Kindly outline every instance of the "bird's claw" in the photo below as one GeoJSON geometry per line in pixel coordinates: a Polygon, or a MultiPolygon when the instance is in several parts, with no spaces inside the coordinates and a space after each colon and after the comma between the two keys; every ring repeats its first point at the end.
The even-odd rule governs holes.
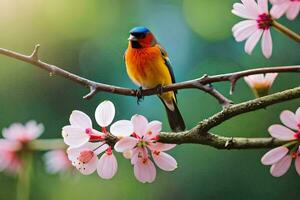
{"type": "Polygon", "coordinates": [[[161,95],[163,92],[163,88],[161,84],[160,84],[156,86],[156,90],[159,95],[161,95]]]}
{"type": "Polygon", "coordinates": [[[136,90],[137,104],[139,105],[142,100],[144,100],[144,96],[142,94],[142,87],[138,87],[140,88],[137,90],[136,90]]]}

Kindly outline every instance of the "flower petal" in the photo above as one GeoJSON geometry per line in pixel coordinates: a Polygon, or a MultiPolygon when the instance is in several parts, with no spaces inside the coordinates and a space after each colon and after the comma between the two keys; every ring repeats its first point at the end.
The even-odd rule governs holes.
{"type": "Polygon", "coordinates": [[[122,138],[115,144],[114,149],[118,152],[123,152],[133,149],[136,145],[138,141],[136,138],[130,137],[125,137],[123,138],[122,138]]]}
{"type": "Polygon", "coordinates": [[[133,132],[133,126],[131,121],[127,120],[120,120],[111,125],[110,130],[110,132],[114,135],[118,137],[123,137],[130,136],[133,132]]]}
{"type": "Polygon", "coordinates": [[[300,3],[297,2],[297,3],[290,4],[290,5],[286,13],[287,18],[290,20],[294,20],[297,16],[299,12],[300,8],[300,3]]]}
{"type": "MultiPolygon", "coordinates": [[[[299,176],[300,174],[300,156],[298,155],[295,160],[295,167],[298,174],[299,176]]],[[[298,150],[298,152],[299,152],[299,151],[298,150]]]]}
{"type": "Polygon", "coordinates": [[[151,121],[147,126],[147,131],[151,131],[153,134],[158,135],[160,132],[162,128],[162,123],[159,121],[151,121]]]}
{"type": "Polygon", "coordinates": [[[250,56],[254,48],[258,42],[263,32],[263,30],[261,29],[257,29],[247,40],[245,44],[245,49],[244,47],[246,54],[247,52],[250,56]]]}
{"type": "Polygon", "coordinates": [[[176,169],[177,167],[177,162],[173,157],[168,154],[164,152],[159,152],[158,154],[154,153],[152,153],[152,156],[154,161],[159,168],[165,171],[172,171],[176,169]]]}
{"type": "Polygon", "coordinates": [[[27,131],[26,130],[25,127],[20,123],[12,123],[8,128],[4,128],[2,132],[4,138],[10,140],[19,141],[25,139],[27,139],[27,136],[23,134],[27,131]]]}
{"type": "Polygon", "coordinates": [[[138,160],[134,166],[134,174],[137,179],[138,180],[143,183],[147,183],[146,182],[150,183],[154,181],[156,176],[156,169],[153,163],[150,159],[145,160],[141,159],[138,159],[138,160]]]}
{"type": "Polygon", "coordinates": [[[4,139],[0,139],[0,152],[5,151],[3,152],[10,151],[17,151],[21,149],[22,147],[22,143],[18,142],[20,141],[8,140],[4,139]]]}
{"type": "Polygon", "coordinates": [[[67,152],[69,160],[72,161],[72,165],[76,167],[82,174],[87,175],[91,174],[96,170],[97,166],[98,159],[96,154],[93,154],[93,156],[89,161],[84,163],[79,160],[80,153],[83,151],[91,151],[90,144],[88,143],[78,147],[71,147],[67,149],[67,152]]]}
{"type": "Polygon", "coordinates": [[[258,6],[258,10],[259,12],[258,11],[259,14],[268,13],[268,0],[257,0],[258,6]]]}
{"type": "Polygon", "coordinates": [[[93,149],[95,154],[98,155],[105,151],[109,148],[109,145],[104,142],[100,142],[96,143],[92,143],[90,144],[97,145],[91,149],[93,149]]]}
{"type": "Polygon", "coordinates": [[[73,161],[74,160],[78,157],[81,151],[85,151],[89,150],[93,151],[95,155],[97,155],[102,152],[99,151],[103,151],[102,148],[106,150],[106,149],[104,148],[109,146],[103,142],[96,142],[90,143],[92,142],[88,142],[80,146],[74,147],[69,147],[67,150],[67,152],[69,160],[73,161]],[[100,149],[102,150],[97,150],[100,149]]]}
{"type": "Polygon", "coordinates": [[[271,174],[275,177],[279,177],[285,174],[288,170],[290,166],[292,161],[292,157],[289,155],[287,155],[284,157],[278,162],[273,165],[272,166],[270,170],[271,174]]]}
{"type": "Polygon", "coordinates": [[[77,169],[78,170],[84,175],[89,175],[93,173],[96,169],[97,167],[98,159],[96,155],[94,155],[90,161],[86,163],[84,163],[82,162],[77,160],[74,165],[77,169]]]}
{"type": "Polygon", "coordinates": [[[232,31],[234,32],[245,29],[246,28],[250,26],[255,25],[257,24],[256,20],[245,20],[241,21],[237,23],[232,27],[232,31]]]}
{"type": "Polygon", "coordinates": [[[73,125],[69,125],[64,127],[63,127],[62,131],[62,135],[64,139],[64,141],[67,145],[74,146],[79,146],[89,141],[90,136],[86,134],[81,128],[72,126],[73,125]]]}
{"type": "Polygon", "coordinates": [[[277,124],[273,125],[271,125],[268,130],[271,136],[278,139],[283,140],[293,140],[295,139],[294,135],[295,133],[291,130],[281,125],[277,124]]]}
{"type": "Polygon", "coordinates": [[[92,128],[92,122],[89,116],[84,113],[84,112],[76,110],[75,110],[71,113],[69,121],[71,125],[77,127],[79,127],[83,129],[90,128],[92,128]]]}
{"type": "Polygon", "coordinates": [[[249,12],[248,8],[247,10],[246,8],[243,4],[239,3],[234,3],[233,6],[233,8],[231,12],[235,15],[241,17],[241,18],[250,19],[256,19],[257,17],[258,16],[254,13],[249,12]]]}
{"type": "Polygon", "coordinates": [[[300,107],[296,110],[295,114],[297,123],[300,128],[300,107]]]}
{"type": "MultiPolygon", "coordinates": [[[[255,24],[252,25],[243,29],[240,29],[234,32],[233,35],[234,36],[236,41],[239,42],[243,41],[248,38],[257,30],[257,25],[255,24]]],[[[252,20],[250,21],[254,21],[256,24],[256,21],[252,20]]]]}
{"type": "Polygon", "coordinates": [[[281,112],[280,117],[281,122],[286,126],[292,129],[297,130],[298,130],[298,128],[295,114],[292,112],[288,110],[284,110],[286,111],[281,112]]]}
{"type": "Polygon", "coordinates": [[[104,153],[99,160],[97,168],[98,175],[102,178],[105,179],[110,179],[116,174],[118,167],[117,161],[114,155],[112,154],[110,154],[104,153]]]}
{"type": "Polygon", "coordinates": [[[261,45],[263,54],[266,58],[270,58],[272,54],[272,41],[270,29],[265,29],[263,33],[261,45]]]}
{"type": "Polygon", "coordinates": [[[63,150],[53,150],[45,153],[43,158],[44,158],[45,163],[47,172],[51,174],[53,174],[66,171],[71,167],[71,160],[70,162],[65,151],[63,150]]]}
{"type": "Polygon", "coordinates": [[[135,114],[137,115],[132,116],[131,120],[133,125],[133,129],[134,133],[135,133],[141,137],[144,136],[147,130],[148,121],[144,116],[140,115],[139,115],[135,114]]]}
{"type": "Polygon", "coordinates": [[[272,6],[272,7],[270,11],[271,16],[276,19],[280,18],[286,11],[288,8],[290,4],[289,3],[288,1],[287,3],[285,3],[277,5],[276,4],[272,6]]]}
{"type": "Polygon", "coordinates": [[[133,155],[132,150],[127,150],[129,151],[124,151],[123,154],[124,158],[129,159],[133,158],[132,157],[132,153],[133,155]]]}
{"type": "Polygon", "coordinates": [[[278,75],[278,73],[268,73],[266,74],[265,75],[265,80],[268,81],[270,88],[278,75]]]}
{"type": "Polygon", "coordinates": [[[153,143],[150,143],[148,147],[153,151],[167,151],[175,147],[177,145],[175,144],[169,144],[157,142],[153,143]]]}
{"type": "Polygon", "coordinates": [[[148,158],[148,152],[147,148],[135,147],[137,148],[132,149],[131,164],[133,165],[137,163],[138,161],[138,159],[144,158],[148,158]]]}
{"type": "Polygon", "coordinates": [[[111,101],[105,100],[107,101],[104,101],[97,106],[95,113],[95,118],[97,122],[101,127],[105,127],[109,126],[112,122],[114,118],[115,114],[115,109],[114,105],[111,101]]]}
{"type": "Polygon", "coordinates": [[[0,172],[4,170],[8,167],[10,163],[10,159],[8,159],[9,157],[7,154],[7,152],[1,151],[0,154],[0,172]]]}
{"type": "MultiPolygon", "coordinates": [[[[241,0],[244,5],[246,9],[250,13],[254,16],[258,16],[259,12],[258,13],[259,9],[259,8],[257,4],[254,0],[241,0]]],[[[259,1],[261,0],[257,0],[259,1]]]]}
{"type": "Polygon", "coordinates": [[[160,132],[162,128],[162,123],[159,121],[151,121],[147,126],[147,130],[145,135],[144,135],[145,140],[152,140],[150,139],[157,137],[155,136],[159,135],[160,132]]]}
{"type": "Polygon", "coordinates": [[[282,159],[289,151],[289,149],[288,148],[284,146],[279,146],[281,147],[277,147],[267,152],[261,159],[262,164],[267,165],[272,165],[282,159]]]}
{"type": "Polygon", "coordinates": [[[38,124],[36,121],[32,120],[28,122],[25,125],[26,133],[28,138],[31,140],[38,138],[43,132],[44,131],[44,127],[42,123],[38,124]]]}
{"type": "Polygon", "coordinates": [[[281,4],[287,2],[287,0],[270,0],[270,1],[273,5],[276,4],[281,4]]]}

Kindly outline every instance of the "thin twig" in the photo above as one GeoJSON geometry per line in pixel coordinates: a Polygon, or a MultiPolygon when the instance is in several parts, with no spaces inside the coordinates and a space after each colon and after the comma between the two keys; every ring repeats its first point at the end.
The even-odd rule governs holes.
{"type": "Polygon", "coordinates": [[[290,38],[299,43],[300,43],[300,35],[295,32],[294,32],[288,28],[278,22],[274,20],[272,22],[272,26],[276,28],[277,30],[286,35],[290,38]]]}

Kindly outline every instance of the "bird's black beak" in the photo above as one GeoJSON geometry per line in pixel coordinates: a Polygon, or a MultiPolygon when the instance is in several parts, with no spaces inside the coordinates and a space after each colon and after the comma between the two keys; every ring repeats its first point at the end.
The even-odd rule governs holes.
{"type": "Polygon", "coordinates": [[[128,39],[130,41],[138,41],[138,39],[133,35],[131,33],[128,39]]]}

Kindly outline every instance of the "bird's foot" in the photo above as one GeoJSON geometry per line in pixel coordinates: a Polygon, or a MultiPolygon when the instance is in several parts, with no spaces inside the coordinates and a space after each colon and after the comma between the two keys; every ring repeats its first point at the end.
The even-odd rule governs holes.
{"type": "Polygon", "coordinates": [[[160,84],[156,86],[156,90],[158,95],[161,95],[163,92],[163,86],[160,84]]]}
{"type": "Polygon", "coordinates": [[[142,94],[142,87],[138,87],[140,88],[136,90],[137,104],[139,105],[142,100],[144,100],[144,96],[142,94]]]}

